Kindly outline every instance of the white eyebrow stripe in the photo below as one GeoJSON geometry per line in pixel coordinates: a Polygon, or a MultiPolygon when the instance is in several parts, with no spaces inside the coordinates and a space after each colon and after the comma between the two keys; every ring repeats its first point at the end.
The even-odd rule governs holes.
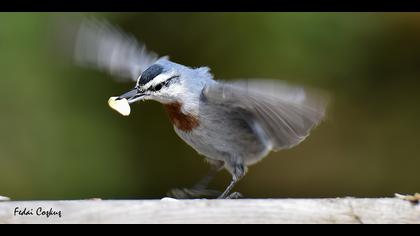
{"type": "Polygon", "coordinates": [[[151,87],[159,84],[174,76],[174,73],[169,73],[171,74],[161,74],[157,76],[153,79],[144,85],[143,88],[147,89],[151,87]]]}

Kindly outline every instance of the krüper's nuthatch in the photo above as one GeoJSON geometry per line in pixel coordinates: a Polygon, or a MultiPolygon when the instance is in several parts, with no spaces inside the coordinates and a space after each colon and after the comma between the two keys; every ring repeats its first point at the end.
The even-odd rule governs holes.
{"type": "Polygon", "coordinates": [[[76,61],[83,66],[91,66],[108,72],[119,78],[137,82],[131,91],[117,97],[112,97],[108,104],[123,115],[130,115],[130,104],[146,100],[154,100],[163,104],[167,111],[176,133],[187,143],[207,159],[213,167],[211,173],[192,189],[174,190],[172,196],[183,198],[199,197],[208,192],[205,188],[215,174],[224,167],[232,176],[232,182],[218,198],[234,198],[240,195],[236,193],[230,195],[232,188],[246,173],[247,167],[263,159],[269,152],[294,147],[305,139],[313,128],[324,118],[327,99],[317,91],[302,88],[274,80],[259,79],[230,82],[215,81],[208,67],[192,68],[172,62],[166,57],[159,58],[155,53],[147,51],[145,47],[120,29],[102,20],[90,19],[84,21],[80,26],[76,40],[75,55],[76,61]]]}

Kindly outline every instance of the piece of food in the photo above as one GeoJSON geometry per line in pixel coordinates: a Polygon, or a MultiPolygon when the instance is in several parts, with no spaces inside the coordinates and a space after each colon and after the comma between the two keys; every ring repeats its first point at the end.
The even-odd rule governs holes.
{"type": "Polygon", "coordinates": [[[108,101],[109,106],[113,109],[120,113],[121,115],[125,116],[129,116],[131,111],[130,106],[127,100],[128,99],[122,98],[124,99],[120,99],[117,97],[111,97],[108,101]]]}

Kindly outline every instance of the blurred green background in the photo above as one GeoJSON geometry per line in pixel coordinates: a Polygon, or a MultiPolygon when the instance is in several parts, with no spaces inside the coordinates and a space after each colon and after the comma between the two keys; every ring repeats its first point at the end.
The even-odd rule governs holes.
{"type": "MultiPolygon", "coordinates": [[[[88,15],[106,18],[131,33],[161,55],[170,55],[172,60],[190,66],[209,65],[218,79],[249,78],[277,78],[330,91],[334,98],[326,121],[316,128],[305,142],[293,149],[270,154],[265,160],[251,167],[248,174],[235,188],[249,198],[270,197],[323,197],[356,196],[365,197],[392,196],[394,192],[409,193],[420,191],[419,171],[420,161],[418,136],[420,132],[420,14],[374,13],[105,13],[98,14],[43,13],[0,13],[0,103],[2,108],[0,127],[0,194],[19,200],[99,198],[111,199],[162,198],[171,187],[190,187],[204,175],[209,167],[196,152],[176,136],[161,105],[154,102],[137,104],[128,119],[107,108],[107,98],[124,92],[134,85],[117,83],[107,74],[75,66],[56,42],[59,23],[64,18],[76,19],[88,15]]],[[[222,172],[210,187],[223,190],[231,179],[227,172],[222,172]]]]}

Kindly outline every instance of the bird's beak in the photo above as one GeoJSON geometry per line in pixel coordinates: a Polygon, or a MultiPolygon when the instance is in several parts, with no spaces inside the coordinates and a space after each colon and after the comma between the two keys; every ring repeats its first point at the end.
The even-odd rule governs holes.
{"type": "Polygon", "coordinates": [[[126,99],[129,104],[131,104],[137,101],[141,100],[141,99],[144,95],[145,94],[141,92],[136,88],[132,90],[119,96],[117,99],[118,100],[126,99]]]}
{"type": "Polygon", "coordinates": [[[134,89],[120,96],[116,97],[111,97],[108,101],[108,105],[113,109],[117,111],[124,116],[126,116],[130,115],[131,110],[130,105],[131,104],[142,99],[145,94],[137,89],[134,89]]]}

